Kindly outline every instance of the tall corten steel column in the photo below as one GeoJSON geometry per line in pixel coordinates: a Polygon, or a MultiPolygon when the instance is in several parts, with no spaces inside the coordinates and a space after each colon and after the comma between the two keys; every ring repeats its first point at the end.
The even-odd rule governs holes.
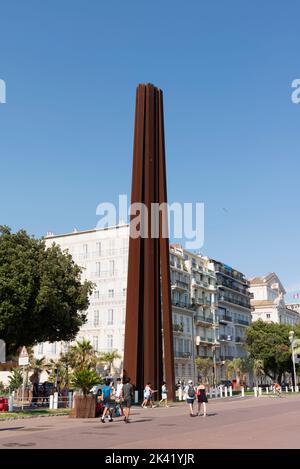
{"type": "MultiPolygon", "coordinates": [[[[131,203],[143,203],[147,208],[144,220],[144,229],[149,232],[137,237],[134,231],[136,225],[131,223],[130,230],[128,272],[126,318],[124,356],[124,374],[129,376],[140,392],[146,383],[151,382],[153,389],[159,389],[164,376],[167,383],[169,392],[169,398],[175,399],[174,366],[172,328],[172,315],[170,281],[169,250],[169,239],[166,235],[167,221],[166,212],[159,211],[158,223],[151,208],[152,204],[161,204],[167,202],[163,107],[163,100],[162,91],[151,84],[145,85],[141,84],[137,87],[136,100],[131,203]],[[156,236],[151,235],[151,226],[154,233],[157,226],[156,236]]],[[[131,222],[140,214],[131,214],[131,222]]]]}

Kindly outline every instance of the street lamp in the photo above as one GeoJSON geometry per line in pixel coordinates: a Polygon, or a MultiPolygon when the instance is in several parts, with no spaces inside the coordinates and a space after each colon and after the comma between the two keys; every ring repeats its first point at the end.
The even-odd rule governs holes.
{"type": "Polygon", "coordinates": [[[294,335],[294,331],[290,331],[289,334],[289,339],[291,344],[292,352],[293,371],[294,383],[294,387],[296,388],[297,383],[296,380],[296,376],[295,359],[295,355],[294,350],[296,343],[295,345],[294,335]]]}

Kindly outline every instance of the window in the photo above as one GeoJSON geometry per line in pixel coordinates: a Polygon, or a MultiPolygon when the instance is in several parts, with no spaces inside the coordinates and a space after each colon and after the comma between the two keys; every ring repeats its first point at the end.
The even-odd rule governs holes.
{"type": "Polygon", "coordinates": [[[100,262],[96,262],[96,276],[100,277],[101,273],[101,264],[100,262]]]}
{"type": "Polygon", "coordinates": [[[95,310],[94,313],[94,319],[93,323],[95,327],[98,326],[99,326],[99,310],[95,310]]]}
{"type": "Polygon", "coordinates": [[[83,246],[83,257],[86,258],[88,257],[88,246],[89,245],[85,244],[83,246]]]}
{"type": "Polygon", "coordinates": [[[108,312],[108,319],[107,324],[109,325],[113,325],[113,309],[109,309],[108,312]]]}
{"type": "Polygon", "coordinates": [[[52,354],[56,354],[56,342],[55,342],[51,344],[51,349],[50,353],[52,354]]]}
{"type": "Polygon", "coordinates": [[[112,350],[113,346],[113,335],[109,334],[108,336],[107,334],[106,342],[107,348],[108,350],[112,350]]]}
{"type": "Polygon", "coordinates": [[[43,343],[39,343],[38,346],[38,354],[41,355],[43,354],[43,343]]]}
{"type": "Polygon", "coordinates": [[[270,318],[270,313],[267,313],[266,316],[266,318],[270,318]]]}
{"type": "Polygon", "coordinates": [[[110,260],[109,263],[109,273],[112,277],[115,273],[115,262],[114,260],[110,260]]]}
{"type": "Polygon", "coordinates": [[[101,255],[101,242],[97,242],[96,245],[96,255],[100,257],[101,255]]]}
{"type": "Polygon", "coordinates": [[[109,298],[113,298],[114,296],[114,289],[109,289],[108,292],[108,296],[109,298]]]}
{"type": "Polygon", "coordinates": [[[99,295],[99,290],[96,290],[94,293],[94,297],[95,299],[99,299],[100,293],[99,295]]]}
{"type": "Polygon", "coordinates": [[[93,347],[95,351],[98,351],[98,336],[94,336],[93,339],[93,347]]]}
{"type": "Polygon", "coordinates": [[[187,316],[186,321],[186,332],[188,333],[192,332],[190,330],[190,320],[187,316]]]}
{"type": "Polygon", "coordinates": [[[127,292],[127,288],[123,288],[123,296],[125,297],[127,292]]]}

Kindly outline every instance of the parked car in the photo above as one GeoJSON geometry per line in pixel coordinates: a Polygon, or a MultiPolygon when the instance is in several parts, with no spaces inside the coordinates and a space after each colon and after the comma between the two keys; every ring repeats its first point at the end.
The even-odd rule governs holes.
{"type": "Polygon", "coordinates": [[[228,380],[221,380],[218,386],[221,387],[228,387],[232,386],[232,381],[228,380]]]}

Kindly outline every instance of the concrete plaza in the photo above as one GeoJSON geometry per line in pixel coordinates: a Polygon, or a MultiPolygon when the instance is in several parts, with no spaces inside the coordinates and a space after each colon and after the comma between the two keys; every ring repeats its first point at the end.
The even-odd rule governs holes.
{"type": "Polygon", "coordinates": [[[143,409],[139,407],[132,407],[132,422],[126,425],[121,418],[103,424],[97,419],[72,419],[66,416],[23,419],[7,421],[0,421],[0,449],[19,448],[94,448],[145,449],[234,448],[300,448],[300,395],[278,397],[269,396],[256,398],[252,397],[209,400],[207,417],[200,416],[191,418],[188,413],[187,404],[177,403],[168,408],[143,409]]]}

